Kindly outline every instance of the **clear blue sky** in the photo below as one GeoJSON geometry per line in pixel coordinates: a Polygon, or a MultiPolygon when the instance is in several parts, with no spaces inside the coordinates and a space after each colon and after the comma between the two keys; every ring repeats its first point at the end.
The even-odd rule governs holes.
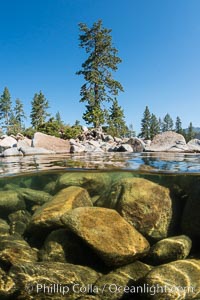
{"type": "Polygon", "coordinates": [[[162,118],[168,112],[174,120],[178,114],[181,118],[183,127],[187,127],[192,120],[194,126],[200,126],[200,17],[200,0],[195,0],[0,0],[0,95],[6,85],[9,88],[13,102],[17,97],[23,101],[26,113],[30,114],[30,103],[35,93],[41,90],[50,102],[50,113],[60,111],[62,118],[66,123],[73,124],[78,118],[83,125],[82,116],[85,104],[79,103],[79,94],[83,79],[75,74],[80,68],[86,57],[83,49],[79,48],[78,38],[79,34],[78,23],[83,22],[90,26],[99,19],[103,20],[103,26],[112,29],[113,44],[118,49],[122,62],[113,77],[120,81],[124,87],[125,92],[120,94],[118,99],[120,104],[124,109],[127,124],[133,123],[134,127],[138,133],[140,129],[140,123],[145,106],[149,106],[151,112],[162,118]]]}

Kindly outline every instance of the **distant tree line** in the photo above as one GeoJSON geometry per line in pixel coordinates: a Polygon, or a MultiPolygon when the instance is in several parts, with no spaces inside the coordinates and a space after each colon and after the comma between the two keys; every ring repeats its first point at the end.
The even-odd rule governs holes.
{"type": "Polygon", "coordinates": [[[157,118],[152,112],[151,114],[149,108],[147,105],[144,111],[143,116],[143,117],[141,121],[141,133],[138,135],[142,138],[146,139],[146,140],[150,139],[152,140],[154,136],[160,133],[167,131],[174,131],[177,133],[182,134],[185,138],[187,142],[195,137],[195,131],[194,133],[192,122],[190,122],[190,123],[187,130],[183,129],[181,120],[179,116],[176,117],[175,124],[174,122],[169,113],[168,113],[164,116],[163,121],[161,118],[157,118]]]}

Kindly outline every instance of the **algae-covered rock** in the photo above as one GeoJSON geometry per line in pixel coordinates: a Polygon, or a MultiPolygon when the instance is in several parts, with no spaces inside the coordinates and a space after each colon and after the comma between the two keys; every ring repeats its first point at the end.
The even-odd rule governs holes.
{"type": "Polygon", "coordinates": [[[47,262],[45,263],[25,264],[21,264],[17,266],[13,266],[10,270],[9,275],[14,281],[18,290],[21,299],[27,300],[28,299],[40,300],[53,299],[67,299],[71,300],[76,299],[82,295],[87,294],[88,287],[85,292],[79,292],[80,288],[83,286],[87,287],[94,284],[94,282],[99,278],[99,274],[90,268],[81,266],[64,263],[53,263],[47,262]]]}
{"type": "Polygon", "coordinates": [[[17,233],[21,235],[23,235],[26,230],[27,227],[30,222],[31,218],[31,216],[29,212],[25,210],[20,210],[18,211],[17,211],[8,215],[8,218],[10,222],[10,233],[13,234],[17,233]]]}
{"type": "Polygon", "coordinates": [[[0,238],[1,236],[5,236],[9,235],[10,226],[8,224],[5,220],[1,219],[0,220],[0,238]]]}
{"type": "Polygon", "coordinates": [[[152,267],[138,261],[135,262],[127,265],[116,269],[113,271],[107,274],[100,277],[95,284],[95,285],[99,287],[99,290],[97,294],[103,298],[101,299],[108,300],[112,300],[123,299],[121,298],[126,296],[132,297],[133,300],[135,296],[135,295],[131,293],[131,287],[136,284],[137,281],[142,279],[152,268],[152,267]]]}
{"type": "Polygon", "coordinates": [[[12,278],[6,274],[4,270],[0,268],[0,299],[7,299],[14,293],[15,289],[15,284],[12,278]]]}
{"type": "Polygon", "coordinates": [[[123,217],[126,220],[131,224],[145,236],[148,238],[152,238],[157,240],[165,238],[169,235],[170,227],[172,220],[172,201],[169,189],[150,181],[142,178],[129,178],[120,181],[112,188],[111,197],[112,202],[116,202],[116,209],[123,217]]]}
{"type": "Polygon", "coordinates": [[[72,186],[62,190],[53,197],[52,200],[42,206],[36,210],[36,211],[32,217],[31,226],[36,227],[34,226],[46,227],[61,226],[62,224],[61,220],[60,220],[62,216],[74,208],[82,206],[92,206],[92,203],[89,195],[87,191],[80,187],[72,186]]]}
{"type": "Polygon", "coordinates": [[[18,263],[33,262],[37,261],[37,250],[33,248],[30,247],[28,243],[19,236],[11,235],[9,236],[0,237],[0,262],[8,266],[18,264],[18,263]]]}
{"type": "Polygon", "coordinates": [[[146,254],[149,249],[149,244],[145,238],[132,226],[128,223],[115,211],[110,209],[95,207],[81,207],[73,210],[62,217],[62,223],[84,240],[102,259],[107,265],[113,266],[117,266],[129,263],[146,254]]]}
{"type": "Polygon", "coordinates": [[[149,293],[147,290],[149,298],[154,300],[175,299],[200,299],[200,260],[194,259],[188,259],[184,260],[180,260],[159,266],[155,268],[146,275],[142,281],[142,286],[149,286],[149,293]]]}
{"type": "Polygon", "coordinates": [[[12,190],[10,191],[0,191],[0,216],[4,217],[8,214],[15,211],[26,208],[25,207],[25,203],[24,200],[20,198],[18,193],[16,191],[12,191],[12,190]]]}
{"type": "Polygon", "coordinates": [[[32,204],[37,204],[41,205],[51,200],[52,198],[52,196],[48,193],[43,191],[31,189],[29,188],[22,188],[18,190],[19,195],[26,201],[31,203],[32,204]]]}
{"type": "Polygon", "coordinates": [[[58,179],[56,183],[56,189],[58,190],[71,186],[79,186],[84,188],[88,191],[91,196],[104,192],[107,187],[110,187],[111,179],[109,175],[110,174],[102,173],[96,173],[98,172],[90,173],[82,172],[78,173],[74,172],[75,173],[68,173],[61,175],[58,179]]]}
{"type": "Polygon", "coordinates": [[[176,260],[185,259],[189,254],[191,249],[192,243],[191,239],[184,235],[180,235],[182,236],[176,236],[167,238],[160,241],[153,245],[150,250],[148,254],[147,259],[152,263],[158,265],[156,264],[161,264],[176,260]]]}
{"type": "Polygon", "coordinates": [[[66,229],[59,229],[51,232],[46,239],[42,248],[39,253],[40,261],[64,262],[87,266],[91,267],[95,269],[99,269],[101,270],[105,268],[104,264],[99,258],[78,236],[66,229]]]}

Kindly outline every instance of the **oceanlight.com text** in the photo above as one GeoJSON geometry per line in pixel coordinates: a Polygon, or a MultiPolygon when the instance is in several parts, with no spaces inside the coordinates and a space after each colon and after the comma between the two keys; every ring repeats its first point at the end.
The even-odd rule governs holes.
{"type": "Polygon", "coordinates": [[[91,284],[83,285],[76,283],[69,285],[60,284],[56,283],[48,284],[42,284],[38,283],[33,285],[30,284],[26,286],[26,290],[30,293],[34,293],[39,294],[39,293],[48,294],[59,294],[63,295],[70,294],[89,294],[87,293],[98,294],[108,293],[115,294],[145,294],[154,295],[158,293],[161,294],[171,294],[175,293],[179,295],[190,293],[188,294],[195,294],[195,288],[191,286],[180,286],[158,285],[160,284],[152,285],[146,284],[135,286],[125,286],[114,284],[116,283],[104,284],[103,286],[99,286],[91,284]]]}

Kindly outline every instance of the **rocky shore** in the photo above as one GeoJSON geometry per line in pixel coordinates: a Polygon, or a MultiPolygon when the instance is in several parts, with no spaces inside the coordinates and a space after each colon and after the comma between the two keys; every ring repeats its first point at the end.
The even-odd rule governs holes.
{"type": "Polygon", "coordinates": [[[109,300],[128,299],[200,299],[200,267],[199,250],[200,226],[199,193],[199,177],[171,176],[173,177],[146,175],[142,177],[130,172],[94,172],[55,173],[5,179],[0,181],[0,299],[24,299],[29,300],[56,299],[105,299],[109,300]]]}
{"type": "Polygon", "coordinates": [[[100,154],[112,152],[125,152],[129,153],[136,152],[165,152],[188,153],[200,153],[200,140],[194,139],[186,143],[185,138],[181,135],[171,131],[169,131],[156,135],[152,141],[148,140],[148,141],[134,137],[130,138],[118,138],[107,135],[101,130],[88,130],[87,128],[83,128],[83,133],[76,139],[65,140],[38,132],[35,133],[32,140],[27,138],[20,134],[13,136],[9,136],[3,135],[0,139],[0,152],[2,157],[17,156],[44,155],[49,155],[71,153],[96,153],[100,154]]]}

